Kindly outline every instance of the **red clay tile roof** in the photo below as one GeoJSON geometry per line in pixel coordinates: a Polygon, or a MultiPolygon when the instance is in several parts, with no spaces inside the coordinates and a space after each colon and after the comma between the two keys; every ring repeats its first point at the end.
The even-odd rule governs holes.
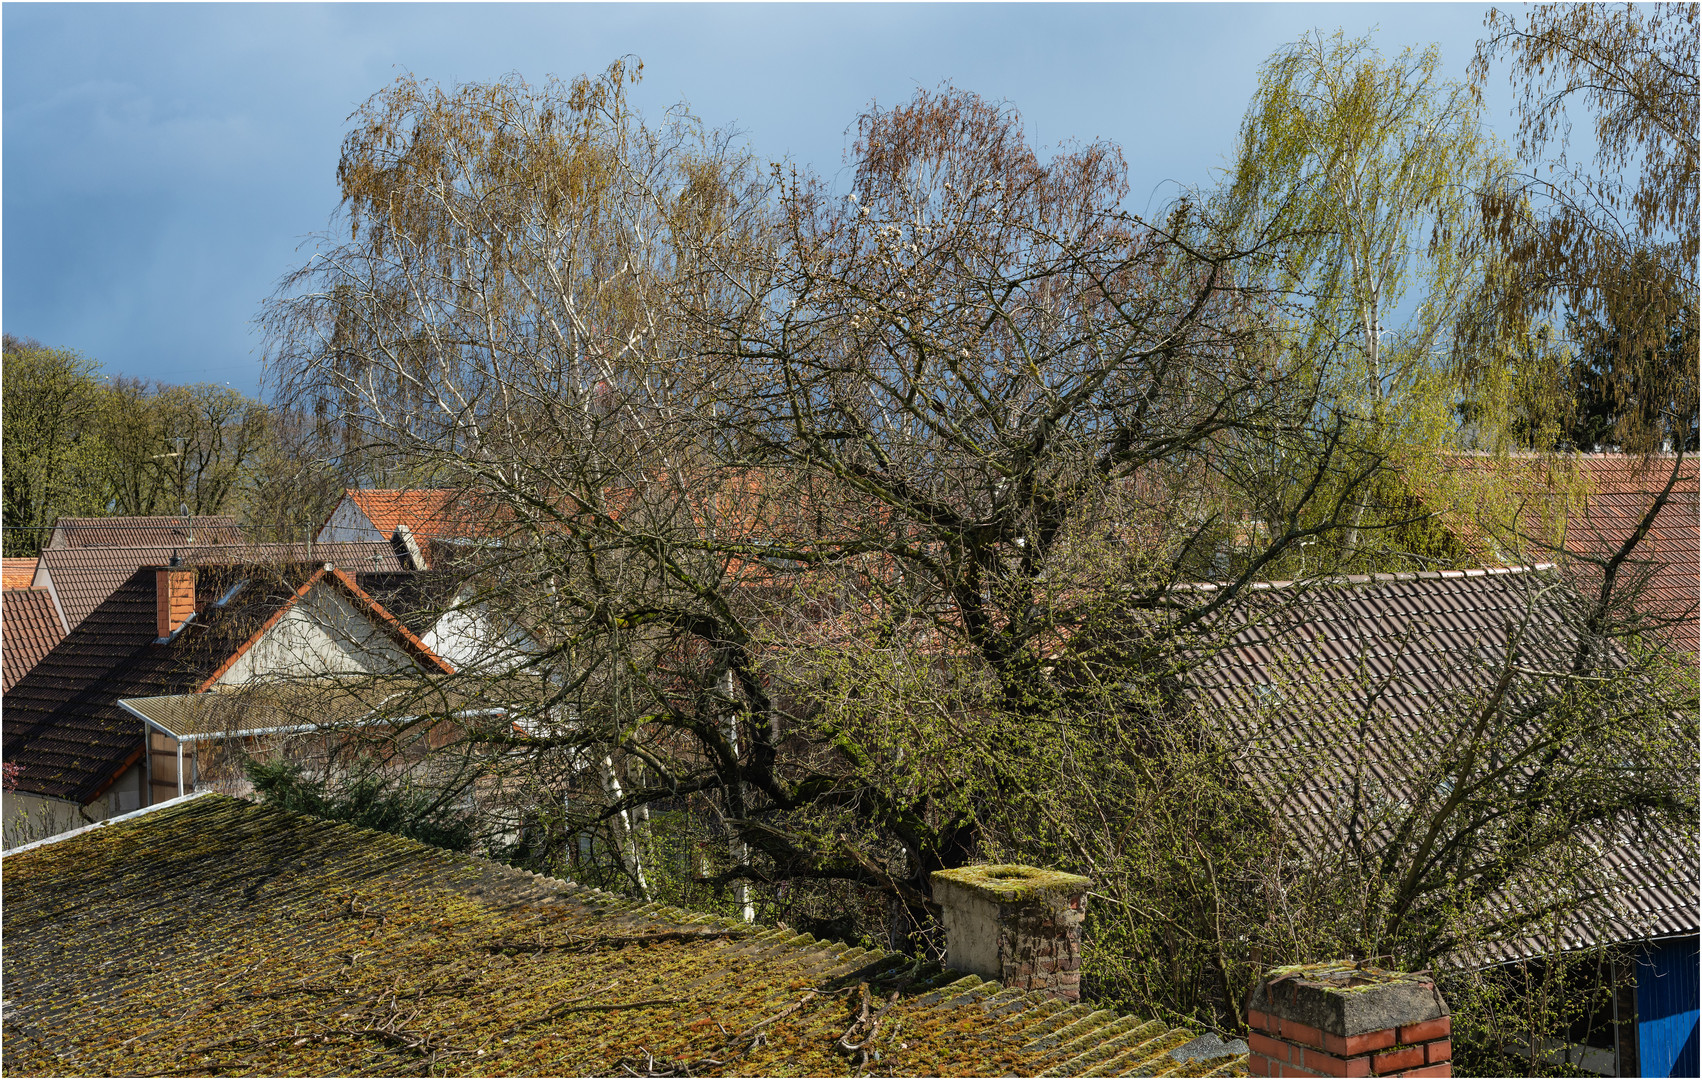
{"type": "Polygon", "coordinates": [[[896,953],[815,940],[809,935],[634,901],[400,838],[208,793],[5,857],[6,1069],[19,1075],[90,1074],[414,1075],[440,1071],[491,1076],[864,1075],[863,1056],[844,1045],[864,1043],[875,1076],[1246,1075],[1245,1047],[1187,1062],[1196,1032],[1086,1004],[1070,1005],[896,953]]]}
{"type": "MultiPolygon", "coordinates": [[[[1504,657],[1510,629],[1531,616],[1520,654],[1527,669],[1565,670],[1575,638],[1563,627],[1577,625],[1576,594],[1561,586],[1558,571],[1477,570],[1385,575],[1257,593],[1242,610],[1255,615],[1264,603],[1272,606],[1184,676],[1188,698],[1222,722],[1236,749],[1236,765],[1305,843],[1327,849],[1338,843],[1355,784],[1363,784],[1362,800],[1411,798],[1408,778],[1458,730],[1443,718],[1474,715],[1489,670],[1504,657]]],[[[1652,826],[1642,843],[1611,841],[1600,845],[1620,912],[1584,922],[1564,948],[1697,931],[1699,889],[1696,835],[1682,837],[1652,826]]],[[[1498,960],[1544,952],[1539,942],[1506,942],[1498,960]]],[[[1514,698],[1530,690],[1524,682],[1509,689],[1514,698]]]]}
{"type": "Polygon", "coordinates": [[[393,571],[407,569],[390,543],[336,543],[332,544],[274,543],[205,545],[183,548],[166,545],[44,549],[42,557],[54,591],[72,627],[86,617],[139,567],[166,564],[175,552],[186,565],[278,564],[331,562],[352,572],[393,571]]]}
{"type": "MultiPolygon", "coordinates": [[[[142,722],[116,704],[119,699],[197,692],[255,641],[257,633],[317,580],[329,581],[364,607],[371,605],[351,580],[312,564],[263,567],[204,567],[197,579],[197,617],[167,644],[156,643],[155,571],[147,566],[136,570],[6,693],[0,711],[5,761],[23,766],[20,790],[85,803],[97,797],[142,752],[142,722]],[[238,580],[249,582],[224,605],[216,604],[238,580]]],[[[376,611],[374,621],[392,633],[420,662],[442,664],[398,622],[376,611]]]]}
{"type": "Polygon", "coordinates": [[[0,629],[3,633],[3,685],[0,691],[7,691],[65,636],[50,593],[44,588],[0,590],[0,629]]]}
{"type": "Polygon", "coordinates": [[[460,536],[467,532],[469,523],[460,520],[455,508],[461,492],[448,489],[347,489],[344,496],[355,503],[377,530],[387,536],[392,535],[400,525],[406,525],[417,538],[439,536],[460,536]]]}
{"type": "MultiPolygon", "coordinates": [[[[1668,503],[1657,514],[1647,537],[1631,557],[1644,563],[1648,578],[1639,605],[1649,614],[1672,622],[1660,630],[1676,645],[1694,655],[1698,652],[1699,526],[1698,458],[1690,457],[1681,464],[1680,477],[1668,503]]],[[[1646,463],[1624,455],[1586,455],[1579,459],[1588,490],[1584,505],[1569,515],[1566,528],[1567,548],[1598,558],[1609,555],[1628,539],[1672,474],[1672,459],[1656,458],[1646,463]]]]}
{"type": "Polygon", "coordinates": [[[7,589],[26,589],[31,587],[38,560],[36,557],[6,558],[0,561],[4,568],[0,570],[0,587],[7,589]]]}
{"type": "MultiPolygon", "coordinates": [[[[1666,455],[1647,459],[1621,454],[1589,454],[1557,458],[1456,455],[1450,462],[1451,469],[1477,484],[1496,484],[1502,497],[1520,509],[1518,527],[1527,537],[1514,537],[1504,523],[1488,519],[1473,502],[1469,486],[1441,510],[1443,521],[1475,556],[1490,565],[1558,560],[1555,552],[1544,546],[1557,540],[1572,554],[1600,558],[1609,555],[1629,537],[1673,472],[1674,458],[1666,455]]],[[[1655,519],[1651,531],[1629,560],[1629,570],[1647,578],[1639,609],[1660,625],[1655,631],[1694,656],[1698,652],[1699,538],[1699,458],[1687,455],[1671,498],[1655,519]]]]}
{"type": "Polygon", "coordinates": [[[185,517],[173,515],[58,519],[46,547],[100,547],[142,545],[228,544],[245,542],[246,537],[234,518],[226,515],[209,515],[185,517]]]}

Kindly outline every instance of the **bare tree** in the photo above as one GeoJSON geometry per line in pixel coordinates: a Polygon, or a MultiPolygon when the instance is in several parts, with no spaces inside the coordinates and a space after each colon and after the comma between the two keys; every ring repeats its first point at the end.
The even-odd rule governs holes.
{"type": "Polygon", "coordinates": [[[404,80],[363,109],[341,166],[353,240],[320,252],[273,307],[273,371],[292,390],[322,399],[360,443],[423,475],[467,488],[485,543],[469,566],[467,603],[527,625],[538,647],[526,666],[547,687],[525,739],[493,729],[469,737],[525,746],[537,805],[570,807],[568,832],[602,822],[632,886],[644,889],[645,808],[689,804],[709,813],[728,846],[707,866],[713,882],[856,881],[922,912],[929,871],[973,856],[986,803],[1021,780],[1030,731],[1082,696],[1049,659],[1064,640],[1131,612],[1175,609],[1174,581],[1210,574],[1231,580],[1163,625],[1180,637],[1251,582],[1293,565],[1298,541],[1333,530],[1343,505],[1382,467],[1379,457],[1343,451],[1351,418],[1327,413],[1313,389],[1273,362],[1262,321],[1282,299],[1238,287],[1235,266],[1264,257],[1259,245],[1225,248],[1203,209],[1184,202],[1156,225],[1125,214],[1121,155],[1100,143],[1041,161],[1026,144],[1015,111],[951,89],[861,119],[852,189],[843,200],[796,173],[765,180],[725,140],[677,114],[653,131],[626,110],[620,65],[602,79],[533,91],[514,81],[445,93],[404,80]],[[871,730],[920,693],[934,702],[931,729],[908,742],[871,730]]]}

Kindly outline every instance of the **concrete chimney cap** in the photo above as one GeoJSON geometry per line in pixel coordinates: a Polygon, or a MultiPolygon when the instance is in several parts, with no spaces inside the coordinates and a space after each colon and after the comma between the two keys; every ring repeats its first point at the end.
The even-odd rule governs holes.
{"type": "Polygon", "coordinates": [[[955,869],[935,871],[931,876],[934,882],[960,886],[1000,903],[1020,902],[1045,896],[1069,896],[1085,893],[1093,884],[1092,879],[1081,875],[1015,864],[980,864],[955,869]]]}
{"type": "Polygon", "coordinates": [[[1362,962],[1340,961],[1273,968],[1249,993],[1246,1008],[1310,1026],[1324,1032],[1344,1037],[1417,1024],[1450,1015],[1450,1009],[1428,972],[1404,972],[1387,970],[1362,962]]]}

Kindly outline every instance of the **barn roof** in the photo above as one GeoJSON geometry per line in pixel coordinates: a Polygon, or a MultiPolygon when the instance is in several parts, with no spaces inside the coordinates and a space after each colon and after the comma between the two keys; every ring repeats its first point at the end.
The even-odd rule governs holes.
{"type": "Polygon", "coordinates": [[[283,1073],[396,1075],[426,1071],[494,1075],[826,1075],[858,1072],[861,1046],[879,1072],[900,1075],[1245,1075],[1245,1055],[1180,1061],[1195,1032],[1011,989],[901,955],[813,940],[809,935],[635,902],[419,843],[208,794],[7,856],[4,861],[8,1070],[24,1074],[283,1073]]]}
{"type": "MultiPolygon", "coordinates": [[[[1344,821],[1357,806],[1366,832],[1379,804],[1393,813],[1424,797],[1412,779],[1430,764],[1448,758],[1449,744],[1481,710],[1513,643],[1518,649],[1504,723],[1524,723],[1521,706],[1572,664],[1582,601],[1553,567],[1366,576],[1256,591],[1225,626],[1223,644],[1184,676],[1186,696],[1221,723],[1235,749],[1235,764],[1306,846],[1320,852],[1343,843],[1344,821]]],[[[1563,948],[1697,932],[1699,891],[1696,838],[1653,823],[1646,829],[1593,837],[1606,875],[1594,910],[1567,933],[1563,948]]],[[[1695,770],[1695,716],[1673,717],[1672,760],[1646,761],[1639,768],[1695,770]]],[[[1554,942],[1504,941],[1494,959],[1550,952],[1554,942]]],[[[1622,751],[1602,738],[1588,749],[1601,758],[1622,751]]],[[[1536,733],[1508,730],[1506,746],[1533,740],[1536,733]]]]}

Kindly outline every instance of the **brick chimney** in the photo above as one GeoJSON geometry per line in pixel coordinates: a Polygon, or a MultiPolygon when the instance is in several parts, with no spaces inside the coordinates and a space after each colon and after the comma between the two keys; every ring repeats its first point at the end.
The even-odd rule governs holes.
{"type": "Polygon", "coordinates": [[[170,637],[195,613],[196,572],[194,567],[177,565],[175,557],[173,565],[156,567],[157,638],[164,639],[170,637]]]}
{"type": "Polygon", "coordinates": [[[1451,1020],[1448,1007],[1430,977],[1389,971],[1355,961],[1290,966],[1273,970],[1253,989],[1247,1000],[1249,1071],[1256,1076],[1370,1076],[1451,1077],[1451,1020]]]}
{"type": "Polygon", "coordinates": [[[932,873],[933,899],[941,905],[946,939],[946,966],[1013,987],[1043,991],[1070,1003],[1079,1000],[1081,941],[1085,894],[1093,883],[1087,877],[1026,866],[984,864],[932,873]]]}

